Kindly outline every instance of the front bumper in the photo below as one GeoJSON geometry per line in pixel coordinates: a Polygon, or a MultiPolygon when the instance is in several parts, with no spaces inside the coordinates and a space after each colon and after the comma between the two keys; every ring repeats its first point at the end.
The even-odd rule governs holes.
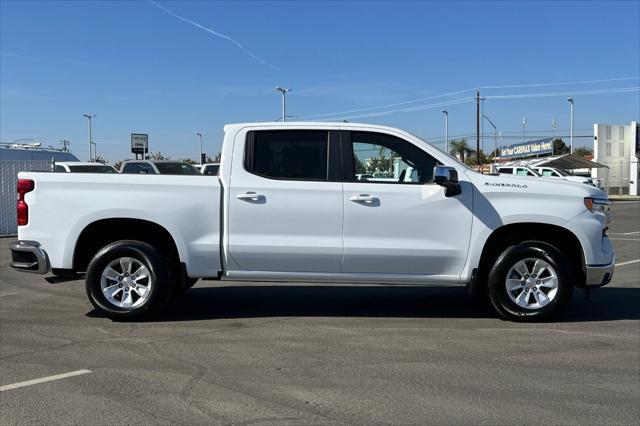
{"type": "Polygon", "coordinates": [[[12,256],[12,261],[10,265],[13,268],[20,271],[39,274],[45,274],[49,271],[50,267],[48,258],[45,252],[40,248],[40,244],[34,241],[19,241],[10,245],[10,248],[12,256]]]}
{"type": "Polygon", "coordinates": [[[586,265],[586,280],[585,285],[588,287],[594,288],[603,286],[609,283],[612,279],[614,270],[615,258],[610,264],[606,265],[586,265]]]}

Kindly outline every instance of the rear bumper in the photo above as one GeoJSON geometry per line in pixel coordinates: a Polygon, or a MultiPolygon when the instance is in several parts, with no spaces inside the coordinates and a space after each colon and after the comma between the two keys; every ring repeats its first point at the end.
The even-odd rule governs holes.
{"type": "Polygon", "coordinates": [[[615,258],[610,264],[604,265],[586,265],[586,286],[594,288],[603,286],[609,283],[612,279],[614,270],[615,258]]]}
{"type": "Polygon", "coordinates": [[[49,271],[50,267],[47,255],[40,247],[39,243],[32,241],[19,241],[10,245],[10,247],[12,258],[11,267],[19,271],[40,274],[45,274],[49,271]]]}

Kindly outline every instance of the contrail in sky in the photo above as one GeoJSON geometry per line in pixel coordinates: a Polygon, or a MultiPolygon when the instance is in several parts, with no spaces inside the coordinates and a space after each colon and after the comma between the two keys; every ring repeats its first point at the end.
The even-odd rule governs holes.
{"type": "Polygon", "coordinates": [[[196,22],[177,14],[161,5],[153,0],[146,0],[151,4],[157,7],[172,16],[182,21],[190,24],[196,27],[213,35],[226,40],[232,43],[249,55],[251,57],[256,60],[262,64],[271,68],[276,71],[280,71],[280,69],[270,64],[250,51],[238,42],[229,36],[222,34],[204,26],[196,22]]]}

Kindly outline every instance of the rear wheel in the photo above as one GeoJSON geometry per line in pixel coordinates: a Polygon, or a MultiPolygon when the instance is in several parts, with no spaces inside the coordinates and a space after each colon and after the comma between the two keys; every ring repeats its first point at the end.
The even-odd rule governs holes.
{"type": "Polygon", "coordinates": [[[85,285],[89,300],[98,311],[110,318],[128,318],[141,317],[159,311],[167,302],[170,296],[171,288],[166,262],[161,252],[150,245],[142,242],[125,240],[112,243],[103,248],[94,256],[87,269],[85,285]]]}
{"type": "Polygon", "coordinates": [[[570,260],[557,249],[549,244],[538,241],[526,241],[507,248],[496,260],[490,272],[488,280],[488,289],[490,302],[499,315],[506,319],[517,321],[530,321],[546,319],[558,313],[567,305],[571,297],[574,283],[570,260]]]}

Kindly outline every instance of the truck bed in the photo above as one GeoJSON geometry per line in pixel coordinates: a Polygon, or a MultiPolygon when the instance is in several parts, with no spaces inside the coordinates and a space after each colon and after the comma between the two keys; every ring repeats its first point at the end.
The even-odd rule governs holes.
{"type": "Polygon", "coordinates": [[[35,183],[34,190],[26,194],[25,199],[29,207],[29,224],[19,227],[19,239],[23,241],[37,241],[47,254],[51,268],[72,269],[76,241],[86,227],[98,221],[119,218],[137,219],[153,222],[167,230],[173,238],[181,261],[185,264],[188,275],[194,277],[215,277],[221,269],[220,260],[220,231],[221,193],[219,180],[214,176],[196,176],[70,173],[20,172],[19,179],[32,179],[35,183]]]}

